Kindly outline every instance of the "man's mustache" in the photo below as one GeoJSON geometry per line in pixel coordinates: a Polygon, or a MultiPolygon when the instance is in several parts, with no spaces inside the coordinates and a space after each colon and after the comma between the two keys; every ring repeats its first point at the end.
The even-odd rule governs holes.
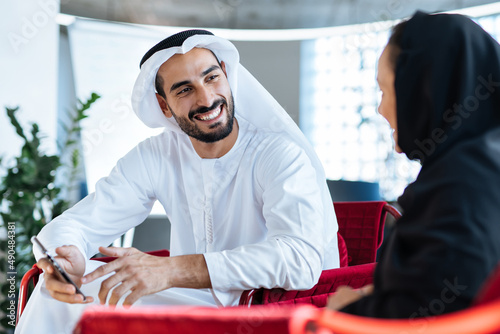
{"type": "Polygon", "coordinates": [[[189,119],[193,119],[196,115],[201,114],[203,114],[214,110],[220,106],[222,104],[226,106],[227,108],[227,102],[225,99],[221,98],[221,99],[214,101],[214,103],[209,107],[201,107],[194,110],[191,110],[188,115],[189,119]]]}

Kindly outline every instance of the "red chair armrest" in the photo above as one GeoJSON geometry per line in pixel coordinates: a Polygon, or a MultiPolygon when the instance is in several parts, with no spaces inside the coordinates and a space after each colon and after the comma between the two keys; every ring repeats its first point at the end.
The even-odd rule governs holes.
{"type": "MultiPolygon", "coordinates": [[[[170,254],[169,250],[163,249],[162,250],[158,250],[147,252],[147,254],[156,256],[165,257],[169,257],[170,255],[170,254]]],[[[116,257],[95,257],[97,258],[92,258],[92,260],[96,260],[101,262],[105,262],[108,263],[116,259],[116,257]]]]}
{"type": "Polygon", "coordinates": [[[26,272],[21,281],[20,286],[18,298],[18,306],[17,310],[16,325],[27,304],[30,283],[32,283],[34,287],[38,282],[38,278],[42,271],[42,270],[38,268],[35,263],[31,269],[26,272]]]}
{"type": "Polygon", "coordinates": [[[180,306],[174,307],[156,307],[153,312],[149,307],[121,308],[111,308],[110,307],[91,307],[84,312],[75,329],[74,334],[99,334],[116,333],[125,334],[146,333],[150,334],[171,333],[196,334],[201,333],[208,334],[231,333],[260,333],[265,334],[288,333],[290,320],[294,313],[293,308],[281,307],[255,307],[250,309],[239,307],[217,308],[180,306]]]}
{"type": "Polygon", "coordinates": [[[296,290],[288,291],[280,288],[270,289],[261,289],[245,291],[240,299],[240,305],[277,304],[283,305],[286,304],[301,304],[306,303],[321,307],[325,307],[329,295],[335,292],[338,287],[344,285],[350,286],[355,289],[373,283],[373,272],[377,263],[370,263],[361,265],[327,270],[323,271],[316,285],[312,289],[301,291],[296,290]]]}

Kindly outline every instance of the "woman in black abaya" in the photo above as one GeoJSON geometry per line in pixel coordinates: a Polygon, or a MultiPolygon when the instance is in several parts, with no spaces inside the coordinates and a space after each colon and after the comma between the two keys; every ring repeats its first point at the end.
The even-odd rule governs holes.
{"type": "Polygon", "coordinates": [[[387,46],[380,58],[377,79],[383,94],[379,111],[389,122],[394,131],[396,150],[422,162],[422,168],[415,182],[409,185],[399,200],[403,215],[386,241],[375,273],[374,286],[357,291],[347,288],[341,289],[330,300],[329,307],[353,314],[385,318],[408,318],[431,316],[459,310],[470,306],[481,285],[500,260],[500,46],[480,27],[464,16],[447,14],[430,15],[417,12],[411,19],[396,26],[387,46]]]}

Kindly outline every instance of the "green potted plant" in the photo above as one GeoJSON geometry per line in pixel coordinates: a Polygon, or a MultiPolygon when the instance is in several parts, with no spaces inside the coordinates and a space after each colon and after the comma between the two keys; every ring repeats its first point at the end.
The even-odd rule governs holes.
{"type": "Polygon", "coordinates": [[[69,190],[64,188],[73,183],[71,179],[75,177],[79,162],[80,153],[75,138],[80,130],[80,121],[88,116],[87,111],[101,97],[94,92],[86,102],[79,101],[69,122],[69,126],[65,127],[66,139],[59,149],[59,155],[48,155],[41,151],[40,146],[42,138],[38,125],[34,122],[28,135],[16,118],[16,113],[19,108],[6,108],[7,115],[17,134],[23,141],[20,155],[13,159],[14,163],[7,167],[3,166],[1,159],[0,164],[6,171],[0,182],[0,229],[4,237],[0,241],[3,258],[1,263],[0,274],[8,278],[0,285],[4,299],[1,304],[2,317],[0,333],[14,328],[16,309],[12,313],[13,304],[17,305],[17,293],[20,281],[25,272],[36,262],[32,254],[31,236],[38,234],[42,227],[68,208],[71,204],[66,198],[62,198],[61,192],[69,190]],[[56,176],[67,169],[70,180],[59,185],[56,181],[56,176]],[[63,163],[61,157],[69,154],[68,163],[63,163]]]}

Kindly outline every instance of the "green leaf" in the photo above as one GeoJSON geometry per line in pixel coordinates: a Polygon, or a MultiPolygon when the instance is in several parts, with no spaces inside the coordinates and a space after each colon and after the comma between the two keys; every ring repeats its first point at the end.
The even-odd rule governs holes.
{"type": "Polygon", "coordinates": [[[15,113],[18,111],[19,107],[11,108],[6,108],[7,112],[7,115],[10,120],[11,124],[13,125],[15,129],[17,134],[27,142],[28,140],[25,135],[21,125],[19,123],[16,118],[15,113]]]}
{"type": "MultiPolygon", "coordinates": [[[[20,107],[12,108],[6,108],[6,113],[16,133],[23,141],[20,154],[12,159],[14,166],[5,168],[6,172],[0,180],[0,224],[4,229],[8,221],[16,223],[16,266],[19,277],[34,264],[30,240],[31,236],[38,234],[48,220],[56,217],[66,210],[71,204],[60,197],[63,189],[71,188],[71,181],[58,186],[55,182],[55,176],[66,168],[70,170],[70,175],[76,175],[77,169],[80,163],[79,152],[75,147],[77,143],[77,133],[81,130],[79,121],[88,117],[87,111],[100,97],[97,93],[92,93],[89,99],[83,102],[79,100],[70,120],[60,127],[65,130],[68,137],[61,146],[59,151],[70,150],[70,166],[63,166],[59,155],[47,155],[41,149],[41,144],[46,138],[40,130],[38,124],[32,123],[28,134],[15,116],[20,107]]],[[[7,269],[5,260],[0,255],[0,271],[5,274],[7,269]]],[[[7,249],[6,240],[0,240],[0,249],[7,249]]],[[[0,164],[4,161],[0,160],[0,164]]]]}

